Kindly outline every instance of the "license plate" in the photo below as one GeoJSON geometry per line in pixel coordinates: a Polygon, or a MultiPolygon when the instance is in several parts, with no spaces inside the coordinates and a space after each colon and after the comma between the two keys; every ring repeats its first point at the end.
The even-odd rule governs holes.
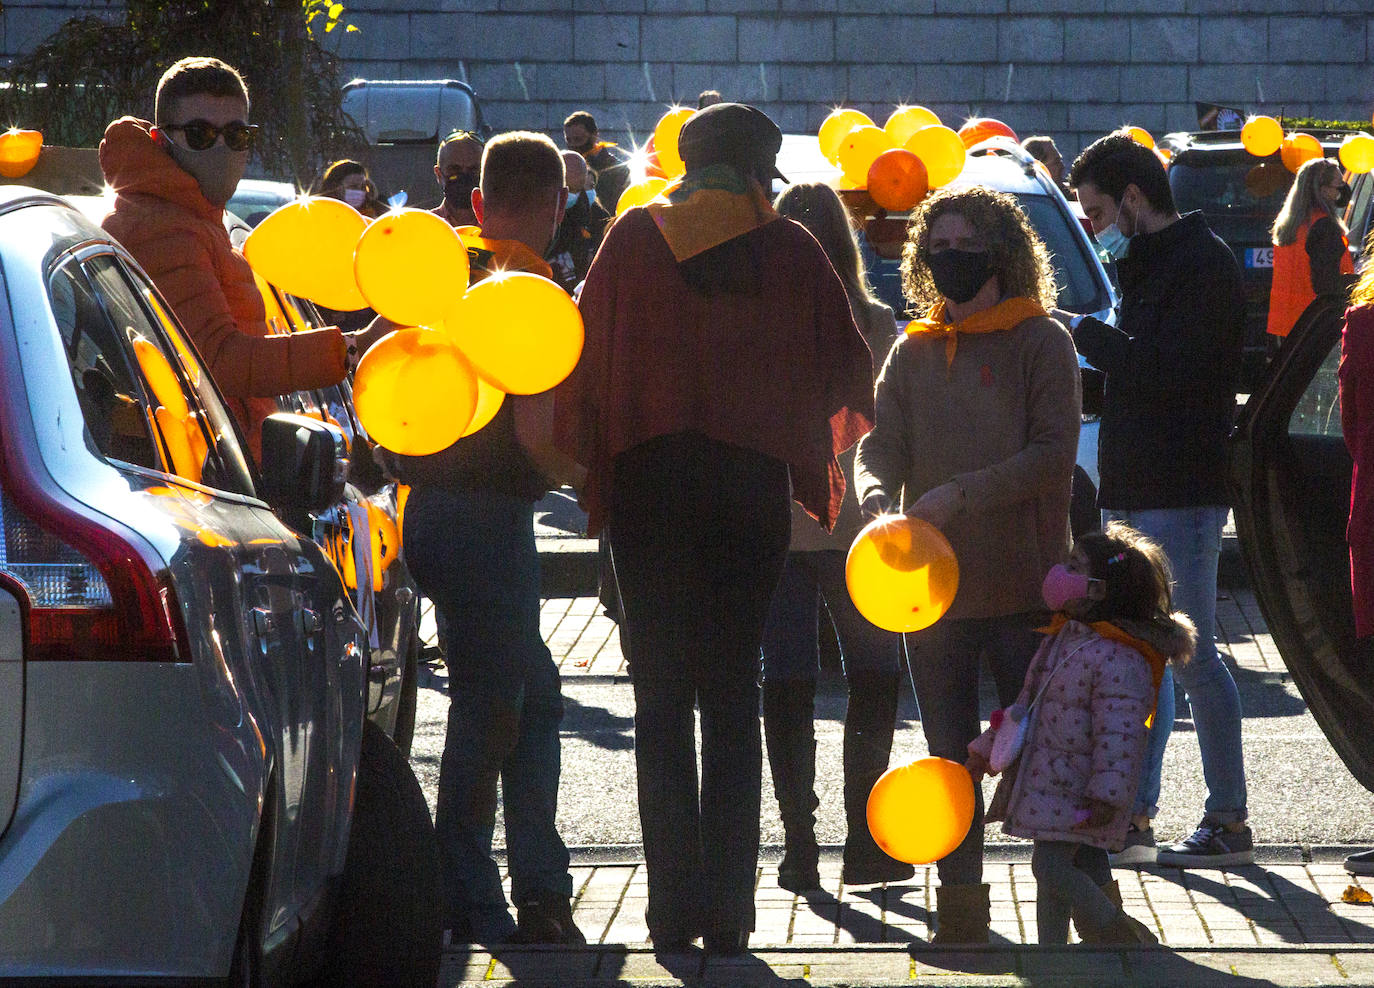
{"type": "Polygon", "coordinates": [[[1245,268],[1273,268],[1274,247],[1252,248],[1245,250],[1245,268]]]}

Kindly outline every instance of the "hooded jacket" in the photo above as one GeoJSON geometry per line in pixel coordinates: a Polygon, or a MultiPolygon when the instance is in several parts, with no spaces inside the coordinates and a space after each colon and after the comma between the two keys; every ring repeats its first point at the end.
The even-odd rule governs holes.
{"type": "Polygon", "coordinates": [[[272,396],[339,383],[346,373],[346,342],[338,328],[304,330],[288,335],[269,335],[264,306],[248,263],[232,246],[223,222],[224,210],[205,199],[194,177],[182,169],[153,139],[149,122],[126,116],[109,124],[98,153],[106,182],[115,192],[114,208],[101,223],[139,262],[177,315],[239,423],[255,459],[260,459],[261,420],[278,410],[272,396]]]}
{"type": "MultiPolygon", "coordinates": [[[[1033,659],[1017,703],[1029,706],[1043,686],[1021,754],[999,783],[986,817],[989,822],[1002,820],[1004,833],[1018,837],[1080,843],[1113,851],[1123,846],[1143,762],[1147,737],[1146,721],[1155,707],[1156,693],[1150,667],[1142,652],[1120,641],[1105,637],[1081,622],[1072,620],[1043,642],[1033,659]],[[1118,811],[1102,826],[1074,829],[1078,813],[1090,808],[1090,799],[1111,805],[1118,811]]],[[[1197,632],[1186,615],[1176,611],[1166,622],[1114,621],[1125,635],[1139,640],[1173,662],[1186,662],[1193,654],[1197,632]]],[[[970,743],[968,750],[989,759],[995,734],[991,728],[970,743]]]]}

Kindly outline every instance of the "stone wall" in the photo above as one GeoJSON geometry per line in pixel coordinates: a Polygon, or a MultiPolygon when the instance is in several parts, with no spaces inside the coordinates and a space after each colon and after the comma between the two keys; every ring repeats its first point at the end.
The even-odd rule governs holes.
{"type": "MultiPolygon", "coordinates": [[[[1036,0],[343,0],[355,33],[329,35],[351,76],[366,78],[459,78],[473,85],[494,128],[543,130],[555,134],[567,113],[589,108],[613,139],[644,138],[669,103],[694,103],[706,87],[763,107],[787,131],[813,133],[832,105],[843,103],[864,110],[881,122],[897,102],[925,103],[954,125],[969,115],[999,116],[1021,133],[1050,132],[1068,155],[1112,127],[1131,122],[1156,134],[1196,126],[1195,100],[1272,113],[1367,120],[1374,105],[1374,8],[1368,0],[1036,0]]],[[[6,0],[0,26],[0,53],[24,52],[76,9],[118,9],[108,2],[6,0]]]]}

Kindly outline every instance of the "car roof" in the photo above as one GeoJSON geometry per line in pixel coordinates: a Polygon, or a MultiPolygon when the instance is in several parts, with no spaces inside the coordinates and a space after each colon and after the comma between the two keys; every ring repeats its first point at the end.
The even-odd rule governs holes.
{"type": "MultiPolygon", "coordinates": [[[[1214,149],[1219,150],[1243,150],[1240,130],[1213,131],[1183,131],[1167,133],[1158,140],[1158,146],[1174,152],[1214,149]]],[[[1361,131],[1325,128],[1298,128],[1285,128],[1285,133],[1305,133],[1317,137],[1326,151],[1336,150],[1349,137],[1361,131]]]]}

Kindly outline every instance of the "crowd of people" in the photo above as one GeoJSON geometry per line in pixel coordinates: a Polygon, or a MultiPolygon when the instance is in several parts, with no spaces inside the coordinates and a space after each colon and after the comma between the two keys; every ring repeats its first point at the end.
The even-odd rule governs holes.
{"type": "MultiPolygon", "coordinates": [[[[977,186],[933,193],[913,212],[900,270],[914,320],[899,334],[893,312],[871,295],[846,209],[828,185],[795,184],[771,201],[782,134],[765,113],[705,92],[678,139],[686,175],[660,198],[611,220],[629,177],[625,151],[601,139],[594,117],[581,110],[564,121],[565,151],[543,134],[453,132],[439,144],[433,173],[443,200],[433,211],[464,234],[477,280],[498,269],[534,272],[577,291],[587,339],[578,368],[554,393],[506,397],[485,428],[428,457],[386,456],[391,475],[412,487],[403,532],[406,562],[444,624],[451,700],[436,812],[451,937],[468,943],[585,943],[572,914],[569,854],[556,826],[563,706],[557,670],[540,633],[533,504],[550,488],[569,483],[611,549],[634,699],[639,805],[648,878],[648,929],[656,949],[740,953],[753,930],[764,739],[786,837],[778,884],[799,893],[819,886],[814,718],[820,604],[836,627],[849,698],[844,723],[845,885],[903,881],[914,871],[875,845],[863,812],[870,787],[889,765],[900,683],[910,675],[930,753],[965,764],[976,781],[989,771],[997,729],[982,730],[978,680],[985,661],[1002,705],[1035,710],[1035,727],[985,815],[1033,842],[1040,941],[1115,943],[1149,942],[1150,932],[1123,911],[1111,864],[1231,865],[1253,860],[1238,690],[1214,643],[1218,559],[1226,506],[1222,472],[1240,362],[1244,298],[1236,259],[1198,213],[1179,215],[1159,158],[1121,132],[1096,141],[1074,160],[1066,181],[1118,271],[1122,299],[1114,323],[1060,310],[1048,251],[1013,198],[977,186]],[[960,560],[960,593],[940,623],[905,637],[874,628],[855,611],[844,586],[844,552],[864,521],[897,511],[925,520],[946,535],[960,560]],[[1173,724],[1176,678],[1193,708],[1208,796],[1195,833],[1161,849],[1154,838],[1163,755],[1173,724]],[[1081,417],[1080,355],[1106,376],[1100,447],[1102,529],[1071,541],[1070,495],[1081,417]],[[492,851],[495,817],[503,801],[514,919],[492,851]],[[700,710],[701,766],[696,757],[694,711],[700,710]]],[[[162,76],[152,123],[127,116],[109,125],[99,156],[116,200],[105,227],[130,249],[177,312],[253,444],[274,395],[338,382],[389,323],[271,335],[250,269],[226,237],[222,213],[253,147],[248,92],[237,72],[214,58],[189,58],[162,76]]],[[[1305,165],[1275,229],[1276,288],[1290,312],[1346,271],[1334,165],[1305,165]]],[[[938,863],[936,942],[986,943],[990,910],[983,870],[984,807],[978,787],[974,822],[962,844],[938,863]]],[[[1357,388],[1374,374],[1374,274],[1356,291],[1341,370],[1344,424],[1357,464],[1355,525],[1368,532],[1369,416],[1357,388]]],[[[371,215],[384,208],[363,164],[344,160],[325,170],[319,188],[371,215]]],[[[1360,634],[1374,632],[1369,550],[1351,539],[1360,634]]],[[[1048,137],[1027,144],[1061,182],[1064,162],[1048,137]]]]}

